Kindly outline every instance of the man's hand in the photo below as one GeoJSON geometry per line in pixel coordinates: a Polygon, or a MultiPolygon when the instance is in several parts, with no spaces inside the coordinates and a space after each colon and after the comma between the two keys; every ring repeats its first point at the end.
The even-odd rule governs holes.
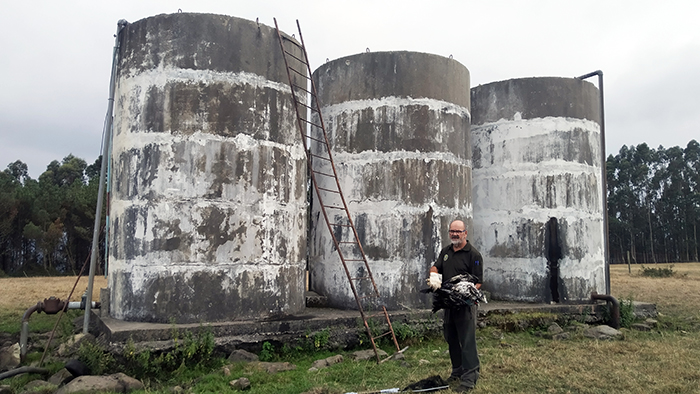
{"type": "Polygon", "coordinates": [[[435,272],[430,272],[430,275],[427,281],[428,286],[434,291],[440,288],[441,287],[442,279],[442,275],[435,272]]]}

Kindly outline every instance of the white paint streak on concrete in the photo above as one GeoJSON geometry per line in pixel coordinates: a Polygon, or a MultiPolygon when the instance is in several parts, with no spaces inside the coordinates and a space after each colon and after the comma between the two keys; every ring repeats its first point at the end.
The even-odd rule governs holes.
{"type": "Polygon", "coordinates": [[[241,86],[248,85],[257,88],[268,88],[280,91],[286,93],[292,93],[289,85],[269,80],[257,74],[246,72],[226,72],[222,71],[186,69],[169,66],[164,66],[162,62],[158,68],[152,68],[139,73],[138,70],[125,70],[125,74],[130,75],[130,77],[125,79],[120,79],[120,90],[130,90],[128,85],[135,86],[154,86],[163,89],[168,83],[177,82],[192,84],[201,84],[210,85],[216,83],[230,84],[233,86],[241,86]],[[126,81],[127,85],[122,86],[126,81]]]}
{"type": "Polygon", "coordinates": [[[470,118],[470,109],[452,103],[435,99],[388,96],[376,99],[356,100],[351,100],[336,104],[324,106],[322,110],[324,118],[332,118],[344,113],[355,113],[362,110],[369,109],[376,111],[383,108],[400,108],[410,106],[425,106],[431,111],[439,112],[458,115],[464,117],[470,118]]]}

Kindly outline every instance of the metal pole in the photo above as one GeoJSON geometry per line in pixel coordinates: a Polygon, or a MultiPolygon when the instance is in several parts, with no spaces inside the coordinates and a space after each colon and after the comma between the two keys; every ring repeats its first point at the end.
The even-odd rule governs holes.
{"type": "Polygon", "coordinates": [[[577,78],[583,80],[592,76],[597,75],[598,77],[598,85],[600,97],[600,113],[601,121],[600,125],[601,133],[601,175],[603,204],[604,242],[604,255],[605,265],[606,287],[606,294],[610,294],[610,274],[609,251],[609,233],[608,214],[607,191],[606,151],[605,142],[605,130],[604,101],[603,74],[602,70],[598,70],[579,77],[577,78]]]}
{"type": "Polygon", "coordinates": [[[113,60],[110,79],[110,86],[107,113],[105,119],[103,147],[100,178],[99,182],[98,197],[94,223],[88,286],[86,294],[86,304],[83,327],[83,333],[87,335],[89,326],[92,301],[92,296],[96,263],[98,254],[98,248],[102,209],[104,197],[105,181],[105,177],[108,158],[108,154],[110,150],[112,121],[116,76],[118,57],[120,32],[128,23],[124,20],[119,20],[118,25],[113,52],[113,60]]]}

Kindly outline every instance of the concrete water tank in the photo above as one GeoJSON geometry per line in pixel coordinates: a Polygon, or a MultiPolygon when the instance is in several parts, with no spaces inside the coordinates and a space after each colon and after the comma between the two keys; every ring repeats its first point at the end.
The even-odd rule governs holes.
{"type": "Polygon", "coordinates": [[[471,89],[472,117],[474,225],[474,241],[484,258],[484,287],[497,299],[539,302],[561,302],[589,300],[591,292],[605,293],[606,285],[604,254],[604,210],[602,198],[600,112],[599,92],[591,83],[572,78],[524,78],[491,83],[471,89]]]}
{"type": "MultiPolygon", "coordinates": [[[[425,277],[447,235],[449,221],[460,217],[471,229],[472,217],[471,194],[471,170],[469,71],[460,63],[450,58],[416,52],[377,52],[349,56],[328,62],[317,69],[313,74],[342,189],[384,305],[391,309],[427,307],[431,299],[418,291],[425,287],[425,277]]],[[[309,264],[311,289],[327,297],[330,305],[340,308],[357,308],[345,274],[320,211],[318,201],[313,193],[309,264]]],[[[349,262],[348,267],[352,277],[364,276],[363,263],[349,262]]],[[[338,237],[345,240],[352,236],[348,228],[336,226],[332,229],[338,237]]],[[[328,177],[318,177],[320,187],[333,188],[328,177]]],[[[333,221],[341,215],[331,211],[333,221]]],[[[318,129],[310,132],[318,138],[318,129]]],[[[322,165],[323,161],[317,160],[314,165],[322,165]]]]}
{"type": "Polygon", "coordinates": [[[109,263],[110,308],[112,317],[125,320],[155,322],[196,322],[253,318],[296,313],[304,308],[307,221],[306,184],[306,157],[296,123],[287,76],[274,28],[230,16],[180,13],[152,17],[128,24],[122,34],[118,72],[112,161],[111,232],[109,263]]]}

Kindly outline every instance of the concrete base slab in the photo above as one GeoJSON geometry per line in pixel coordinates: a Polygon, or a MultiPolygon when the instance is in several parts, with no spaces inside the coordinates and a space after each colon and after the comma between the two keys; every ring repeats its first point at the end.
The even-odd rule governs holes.
{"type": "MultiPolygon", "coordinates": [[[[276,317],[275,319],[247,320],[190,324],[167,324],[132,322],[98,316],[95,309],[92,314],[97,330],[96,334],[104,334],[106,340],[112,343],[125,343],[130,339],[135,343],[146,342],[168,341],[172,339],[173,330],[196,333],[200,330],[211,330],[218,344],[247,347],[267,341],[289,343],[326,329],[355,336],[365,330],[358,310],[343,310],[328,308],[310,308],[306,307],[303,314],[276,317]]],[[[492,314],[534,313],[536,312],[570,316],[574,318],[584,316],[602,318],[605,303],[573,304],[541,304],[492,301],[479,306],[479,320],[485,320],[492,314]]],[[[439,331],[442,323],[442,312],[433,313],[429,310],[421,310],[391,311],[389,314],[394,327],[399,323],[411,324],[424,323],[439,331]]],[[[656,308],[654,304],[639,302],[634,302],[635,314],[648,317],[656,315],[656,308]]]]}

